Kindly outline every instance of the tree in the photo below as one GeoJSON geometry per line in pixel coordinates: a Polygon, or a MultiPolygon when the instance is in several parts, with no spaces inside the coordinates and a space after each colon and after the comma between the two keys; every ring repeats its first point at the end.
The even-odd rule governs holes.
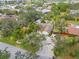
{"type": "Polygon", "coordinates": [[[45,38],[43,35],[42,35],[38,33],[34,32],[33,32],[29,34],[25,34],[27,35],[23,38],[25,39],[22,39],[22,43],[23,47],[33,54],[34,54],[38,51],[41,46],[41,42],[46,39],[45,38]]]}
{"type": "Polygon", "coordinates": [[[15,10],[3,9],[4,10],[0,10],[0,13],[5,14],[13,14],[18,15],[18,12],[15,10]]]}
{"type": "Polygon", "coordinates": [[[35,24],[37,23],[31,22],[29,23],[27,29],[28,27],[27,32],[28,33],[35,32],[39,29],[39,25],[35,24]]]}
{"type": "Polygon", "coordinates": [[[52,6],[51,11],[49,15],[49,19],[54,22],[54,29],[60,31],[58,32],[62,32],[62,30],[65,30],[66,24],[66,16],[70,15],[69,14],[69,4],[63,3],[59,3],[57,4],[52,4],[52,6]]]}
{"type": "MultiPolygon", "coordinates": [[[[73,55],[74,57],[76,52],[75,51],[74,53],[75,49],[71,50],[71,51],[69,50],[73,48],[71,47],[76,47],[76,43],[77,45],[78,43],[78,38],[75,36],[69,36],[65,37],[60,35],[56,35],[56,39],[57,41],[55,46],[54,51],[55,56],[63,58],[61,57],[64,56],[69,55],[73,57],[73,55]]],[[[78,48],[76,48],[76,49],[77,49],[78,48]]]]}
{"type": "Polygon", "coordinates": [[[76,49],[74,52],[74,57],[77,59],[79,58],[79,49],[76,49]]]}
{"type": "Polygon", "coordinates": [[[28,7],[26,11],[27,12],[22,12],[19,16],[20,21],[21,20],[25,20],[29,23],[30,22],[35,21],[41,18],[42,14],[42,13],[37,11],[31,7],[28,7]]]}
{"type": "Polygon", "coordinates": [[[7,36],[11,35],[11,34],[14,29],[15,27],[16,29],[17,24],[16,26],[17,23],[12,19],[3,19],[0,23],[0,29],[2,32],[4,37],[7,36]]]}

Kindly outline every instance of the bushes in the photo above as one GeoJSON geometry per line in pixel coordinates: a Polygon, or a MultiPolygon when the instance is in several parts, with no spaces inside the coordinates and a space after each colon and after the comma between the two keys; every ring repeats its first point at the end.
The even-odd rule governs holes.
{"type": "Polygon", "coordinates": [[[79,49],[77,49],[73,52],[75,53],[75,58],[78,59],[79,59],[79,49]]]}
{"type": "Polygon", "coordinates": [[[64,55],[66,51],[64,47],[65,46],[59,45],[55,47],[54,52],[55,56],[63,56],[64,55]]]}
{"type": "Polygon", "coordinates": [[[45,38],[44,36],[40,34],[35,32],[31,32],[30,34],[26,34],[24,38],[23,40],[22,38],[22,44],[23,48],[24,48],[29,51],[33,53],[34,53],[39,50],[39,49],[41,46],[41,42],[46,39],[45,38]]]}
{"type": "Polygon", "coordinates": [[[0,23],[0,30],[2,31],[3,35],[3,36],[7,36],[11,35],[11,34],[13,30],[16,26],[16,22],[10,19],[3,19],[0,23]]]}
{"type": "Polygon", "coordinates": [[[31,22],[30,22],[27,28],[28,28],[27,33],[35,32],[39,29],[39,25],[35,24],[37,23],[31,22]]]}
{"type": "Polygon", "coordinates": [[[70,7],[70,9],[77,10],[79,9],[79,5],[78,7],[79,3],[74,3],[76,4],[71,4],[70,7]]]}
{"type": "Polygon", "coordinates": [[[2,10],[0,10],[0,13],[5,14],[18,14],[18,12],[14,10],[4,9],[2,10]]]}
{"type": "Polygon", "coordinates": [[[79,48],[76,48],[72,53],[71,51],[69,55],[76,59],[79,59],[79,48]]]}
{"type": "Polygon", "coordinates": [[[12,31],[17,27],[17,23],[12,19],[13,20],[9,19],[3,19],[0,23],[0,29],[2,32],[4,37],[7,36],[11,35],[12,31]]]}
{"type": "MultiPolygon", "coordinates": [[[[17,51],[14,55],[15,55],[14,58],[15,59],[37,59],[39,57],[35,54],[34,56],[33,54],[29,52],[25,53],[23,53],[19,51],[17,51]]],[[[0,59],[10,59],[11,56],[12,55],[11,52],[7,51],[6,48],[4,50],[0,50],[0,59]],[[11,54],[11,55],[10,55],[10,54],[11,54]]]]}
{"type": "Polygon", "coordinates": [[[54,52],[56,56],[60,56],[60,57],[64,56],[69,55],[73,57],[75,56],[75,52],[72,52],[76,50],[71,51],[73,50],[70,51],[71,48],[75,46],[73,45],[76,45],[78,42],[78,38],[73,36],[65,37],[64,36],[63,40],[61,36],[57,36],[59,37],[56,37],[57,41],[56,46],[54,49],[54,52]]]}
{"type": "Polygon", "coordinates": [[[9,59],[10,58],[10,54],[6,49],[4,50],[0,50],[0,59],[9,59]]]}
{"type": "Polygon", "coordinates": [[[65,41],[64,39],[66,45],[71,46],[72,46],[77,43],[78,43],[78,38],[76,37],[66,37],[65,41]]]}
{"type": "Polygon", "coordinates": [[[42,17],[42,13],[37,11],[31,7],[30,9],[28,6],[28,11],[26,8],[26,12],[21,12],[19,15],[19,19],[22,20],[26,20],[28,23],[33,21],[33,22],[41,18],[42,17]]]}

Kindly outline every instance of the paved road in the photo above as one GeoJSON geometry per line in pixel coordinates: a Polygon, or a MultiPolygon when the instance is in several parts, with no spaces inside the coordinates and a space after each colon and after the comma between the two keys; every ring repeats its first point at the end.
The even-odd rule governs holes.
{"type": "Polygon", "coordinates": [[[53,49],[55,45],[52,41],[50,37],[46,36],[46,40],[42,42],[43,46],[37,53],[40,57],[39,59],[52,59],[52,58],[54,55],[53,50],[51,49],[53,49]]]}
{"type": "Polygon", "coordinates": [[[21,51],[22,53],[26,53],[26,51],[22,49],[14,47],[14,46],[4,43],[0,42],[0,50],[4,50],[7,46],[8,47],[7,50],[8,51],[12,54],[11,55],[10,59],[15,59],[15,54],[17,51],[21,51]]]}

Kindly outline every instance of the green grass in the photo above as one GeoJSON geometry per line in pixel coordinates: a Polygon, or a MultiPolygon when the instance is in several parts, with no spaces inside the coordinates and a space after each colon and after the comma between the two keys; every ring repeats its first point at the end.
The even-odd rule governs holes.
{"type": "Polygon", "coordinates": [[[15,45],[14,46],[16,45],[16,41],[12,40],[11,41],[8,37],[6,38],[1,38],[0,41],[1,42],[7,43],[11,45],[15,45]]]}

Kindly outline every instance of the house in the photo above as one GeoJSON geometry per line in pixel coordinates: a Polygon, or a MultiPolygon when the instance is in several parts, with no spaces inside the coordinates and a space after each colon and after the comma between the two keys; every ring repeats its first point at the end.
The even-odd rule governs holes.
{"type": "Polygon", "coordinates": [[[48,13],[52,10],[44,9],[40,12],[44,13],[48,13]]]}
{"type": "Polygon", "coordinates": [[[5,3],[5,2],[9,3],[14,2],[25,2],[30,0],[0,0],[0,3],[5,3]]]}
{"type": "Polygon", "coordinates": [[[68,33],[71,34],[79,36],[79,25],[70,24],[69,26],[68,24],[68,33]]]}

